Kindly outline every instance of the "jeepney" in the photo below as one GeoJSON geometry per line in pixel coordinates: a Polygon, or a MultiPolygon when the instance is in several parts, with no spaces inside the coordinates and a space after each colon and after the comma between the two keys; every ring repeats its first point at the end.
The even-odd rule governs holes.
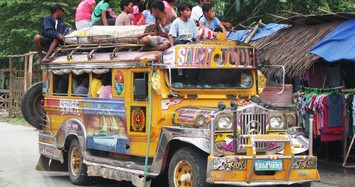
{"type": "Polygon", "coordinates": [[[68,170],[72,183],[80,185],[87,184],[91,176],[96,176],[110,179],[131,181],[135,186],[165,186],[176,187],[180,186],[205,187],[213,184],[242,185],[309,184],[320,179],[317,168],[317,157],[312,154],[312,133],[310,139],[292,130],[293,126],[288,125],[285,114],[265,106],[257,96],[265,86],[266,79],[258,69],[258,56],[256,48],[229,41],[210,41],[173,46],[162,52],[156,51],[140,52],[136,50],[125,50],[123,45],[81,47],[86,50],[80,51],[80,47],[61,48],[50,63],[41,65],[43,76],[42,82],[30,88],[24,97],[34,103],[30,115],[34,113],[43,114],[44,118],[37,117],[30,122],[39,128],[39,151],[41,155],[37,166],[37,170],[57,170],[61,169],[68,170]],[[89,92],[92,91],[93,81],[97,75],[109,77],[112,98],[100,98],[85,94],[75,94],[75,88],[79,86],[78,77],[83,76],[89,79],[89,92]],[[42,97],[33,97],[34,92],[42,94],[42,97]],[[154,179],[166,183],[155,184],[154,179]],[[57,91],[64,85],[65,91],[57,91]],[[42,108],[37,105],[42,104],[42,108]]]}

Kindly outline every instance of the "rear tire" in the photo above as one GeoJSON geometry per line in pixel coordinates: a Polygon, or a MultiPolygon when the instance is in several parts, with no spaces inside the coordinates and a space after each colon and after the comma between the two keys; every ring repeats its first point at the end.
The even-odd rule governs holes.
{"type": "Polygon", "coordinates": [[[86,185],[90,183],[90,179],[87,174],[87,168],[86,164],[83,163],[83,160],[81,150],[79,143],[77,139],[75,139],[71,142],[68,154],[68,166],[69,176],[72,183],[76,185],[86,185]]]}
{"type": "Polygon", "coordinates": [[[30,125],[38,129],[43,129],[45,125],[45,116],[41,103],[43,101],[42,88],[42,82],[38,82],[29,87],[24,94],[21,100],[21,111],[24,118],[30,125]]]}
{"type": "Polygon", "coordinates": [[[169,187],[209,187],[212,185],[206,182],[207,156],[201,151],[196,148],[188,147],[184,147],[175,152],[170,162],[168,172],[169,183],[169,187]]]}

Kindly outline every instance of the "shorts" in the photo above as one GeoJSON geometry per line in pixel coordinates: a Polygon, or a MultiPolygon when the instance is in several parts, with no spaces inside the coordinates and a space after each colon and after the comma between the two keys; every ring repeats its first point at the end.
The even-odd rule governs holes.
{"type": "Polygon", "coordinates": [[[81,20],[83,21],[75,22],[76,29],[87,28],[92,26],[91,20],[81,20]]]}
{"type": "Polygon", "coordinates": [[[42,47],[46,52],[48,50],[53,40],[53,38],[45,37],[41,36],[41,43],[42,47]]]}
{"type": "Polygon", "coordinates": [[[163,43],[170,43],[168,39],[164,37],[160,36],[153,36],[149,35],[147,36],[151,41],[151,46],[155,47],[163,43]]]}

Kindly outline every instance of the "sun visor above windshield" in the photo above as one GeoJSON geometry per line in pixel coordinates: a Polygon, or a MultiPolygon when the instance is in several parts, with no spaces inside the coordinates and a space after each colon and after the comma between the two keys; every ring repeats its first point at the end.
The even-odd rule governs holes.
{"type": "Polygon", "coordinates": [[[258,55],[254,47],[248,46],[242,46],[220,45],[200,45],[192,44],[190,45],[177,45],[170,48],[164,51],[162,55],[162,59],[164,64],[169,66],[172,68],[255,68],[257,63],[257,59],[258,55]]]}

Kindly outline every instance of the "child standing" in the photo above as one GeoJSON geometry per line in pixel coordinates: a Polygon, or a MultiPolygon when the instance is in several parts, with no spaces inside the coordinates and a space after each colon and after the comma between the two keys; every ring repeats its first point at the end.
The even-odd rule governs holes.
{"type": "Polygon", "coordinates": [[[183,44],[194,41],[198,41],[199,40],[197,27],[196,26],[194,22],[190,19],[192,6],[190,4],[182,2],[178,6],[178,12],[180,15],[180,17],[174,20],[171,26],[169,33],[169,40],[172,47],[175,44],[183,44]]]}
{"type": "Polygon", "coordinates": [[[204,16],[200,19],[199,23],[200,27],[206,27],[212,30],[217,32],[221,32],[221,31],[225,34],[226,34],[226,30],[225,28],[217,17],[215,17],[215,9],[214,5],[210,3],[207,3],[202,5],[202,8],[204,16]]]}

